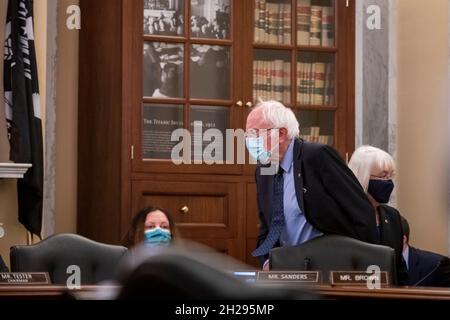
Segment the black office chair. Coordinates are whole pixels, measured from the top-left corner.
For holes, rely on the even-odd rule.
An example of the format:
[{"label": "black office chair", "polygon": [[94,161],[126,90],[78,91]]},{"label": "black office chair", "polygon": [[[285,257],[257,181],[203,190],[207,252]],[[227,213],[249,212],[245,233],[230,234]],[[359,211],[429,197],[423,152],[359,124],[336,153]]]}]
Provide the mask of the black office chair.
[{"label": "black office chair", "polygon": [[292,247],[281,247],[272,249],[270,253],[269,263],[270,269],[276,271],[297,270],[302,271],[307,270],[322,271],[323,281],[329,282],[329,271],[366,271],[369,266],[376,265],[380,267],[381,271],[387,271],[389,274],[390,284],[396,284],[396,275],[395,254],[394,249],[389,247],[371,244],[347,237],[335,235],[327,235],[313,239],[298,246]]},{"label": "black office chair", "polygon": [[301,289],[293,290],[280,287],[276,288],[261,287],[249,284],[233,276],[231,270],[242,270],[242,265],[234,262],[231,257],[205,251],[196,253],[196,248],[183,246],[183,248],[170,247],[155,251],[142,248],[130,252],[118,272],[118,281],[122,287],[117,299],[121,300],[136,299],[163,300],[195,300],[199,299],[214,300],[231,299],[235,300],[248,299],[269,299],[273,300],[286,299],[318,299],[316,295]]},{"label": "black office chair", "polygon": [[53,284],[66,284],[67,280],[71,275],[68,271],[68,267],[73,265],[79,267],[81,272],[80,276],[81,284],[93,284],[114,278],[117,265],[128,249],[124,247],[99,243],[75,234],[60,234],[51,236],[35,245],[27,246],[17,246],[11,247],[10,252],[11,268],[12,272],[48,272]]}]

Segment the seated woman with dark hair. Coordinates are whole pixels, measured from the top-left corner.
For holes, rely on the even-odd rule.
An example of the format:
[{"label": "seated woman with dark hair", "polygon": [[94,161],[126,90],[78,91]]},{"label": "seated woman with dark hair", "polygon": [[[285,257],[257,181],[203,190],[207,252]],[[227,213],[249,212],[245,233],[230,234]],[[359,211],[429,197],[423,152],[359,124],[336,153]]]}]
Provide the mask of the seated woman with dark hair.
[{"label": "seated woman with dark hair", "polygon": [[175,225],[170,215],[166,210],[156,207],[145,207],[134,217],[130,228],[123,241],[123,245],[129,248],[132,248],[142,243],[144,243],[149,246],[167,246],[171,244],[173,240],[175,232]]}]

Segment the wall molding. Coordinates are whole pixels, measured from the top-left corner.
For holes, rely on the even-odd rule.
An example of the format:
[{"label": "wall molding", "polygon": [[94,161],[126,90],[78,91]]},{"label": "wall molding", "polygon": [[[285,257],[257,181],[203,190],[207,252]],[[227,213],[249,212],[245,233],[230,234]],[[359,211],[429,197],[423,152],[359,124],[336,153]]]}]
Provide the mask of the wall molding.
[{"label": "wall molding", "polygon": [[55,233],[55,202],[56,180],[56,86],[58,49],[57,45],[58,27],[57,0],[47,0],[47,45],[46,56],[47,68],[46,72],[47,76],[46,99],[46,113],[45,140],[46,144],[45,155],[45,161],[43,217],[43,237],[45,238]]}]

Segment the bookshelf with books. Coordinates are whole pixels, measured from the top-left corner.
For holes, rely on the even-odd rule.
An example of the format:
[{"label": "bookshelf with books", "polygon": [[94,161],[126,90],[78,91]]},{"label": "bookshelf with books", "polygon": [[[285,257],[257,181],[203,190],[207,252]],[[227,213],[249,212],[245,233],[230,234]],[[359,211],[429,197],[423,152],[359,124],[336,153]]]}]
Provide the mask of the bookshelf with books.
[{"label": "bookshelf with books", "polygon": [[258,102],[258,99],[266,100],[273,99],[280,101],[288,105],[291,103],[291,62],[289,51],[280,51],[272,50],[258,49],[254,51],[253,70],[254,87],[253,92],[253,100]]},{"label": "bookshelf with books", "polygon": [[[141,207],[149,204],[166,207],[173,215],[181,236],[201,242],[250,264],[257,263],[250,255],[257,237],[257,214],[253,166],[248,164],[221,165],[189,164],[177,165],[173,163],[171,133],[182,128],[195,134],[192,123],[198,121],[221,132],[245,127],[245,117],[258,100],[277,99],[293,109],[300,122],[302,137],[307,140],[333,145],[343,157],[354,150],[355,0],[328,0],[79,0],[85,28],[80,31],[80,65],[79,134],[78,229],[80,234],[101,242],[119,243],[129,228],[132,218]],[[190,148],[185,148],[182,158],[196,160]],[[108,229],[96,222],[100,220],[109,220]],[[218,150],[219,159],[226,154]],[[97,132],[95,137],[86,133]]]},{"label": "bookshelf with books", "polygon": [[[332,145],[344,156],[353,150],[354,144],[354,2],[350,0],[348,6],[344,0],[248,0],[249,10],[249,27],[247,48],[253,52],[249,57],[249,63],[252,67],[250,96],[254,104],[261,100],[273,99],[282,102],[299,114],[299,119],[307,118],[302,136],[306,140]],[[326,122],[313,120],[309,112],[314,112],[316,119],[328,118]],[[285,13],[290,9],[290,14]]]}]

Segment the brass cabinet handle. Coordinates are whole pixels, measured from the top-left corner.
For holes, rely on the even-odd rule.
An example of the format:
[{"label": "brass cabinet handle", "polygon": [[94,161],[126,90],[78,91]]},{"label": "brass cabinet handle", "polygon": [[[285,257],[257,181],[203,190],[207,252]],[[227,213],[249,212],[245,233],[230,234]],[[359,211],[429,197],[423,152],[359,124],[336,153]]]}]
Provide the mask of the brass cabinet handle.
[{"label": "brass cabinet handle", "polygon": [[246,107],[251,108],[253,107],[253,103],[251,102],[247,102],[246,105]]},{"label": "brass cabinet handle", "polygon": [[243,102],[239,100],[239,101],[236,102],[236,106],[241,107],[243,107],[244,103]]},{"label": "brass cabinet handle", "polygon": [[189,213],[189,207],[187,206],[183,206],[180,210],[181,213],[184,214],[185,214]]}]

